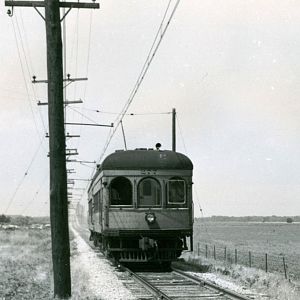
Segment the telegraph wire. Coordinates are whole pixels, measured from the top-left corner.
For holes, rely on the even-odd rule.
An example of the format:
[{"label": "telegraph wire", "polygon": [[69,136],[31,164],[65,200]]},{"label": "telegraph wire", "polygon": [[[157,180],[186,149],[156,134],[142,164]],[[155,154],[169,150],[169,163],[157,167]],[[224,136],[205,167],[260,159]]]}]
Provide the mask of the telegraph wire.
[{"label": "telegraph wire", "polygon": [[20,50],[17,38],[15,27],[14,23],[12,18],[11,17],[12,23],[16,44],[19,60],[21,67],[23,78],[25,84],[25,88],[27,93],[27,99],[29,103],[30,108],[33,118],[36,131],[38,136],[41,141],[42,139],[40,135],[40,132],[38,128],[37,122],[35,117],[32,105],[30,99],[29,92],[26,80],[25,73],[21,57]]},{"label": "telegraph wire", "polygon": [[[26,79],[25,72],[21,56],[21,53],[17,35],[16,29],[17,26],[18,33],[20,37],[20,44],[24,54],[24,55],[25,64],[30,78],[30,70],[27,59],[25,49],[23,43],[22,36],[20,30],[20,28],[18,23],[18,19],[16,16],[16,27],[15,26],[13,20],[13,18],[11,18],[14,34],[19,60],[21,67],[24,82],[27,96],[27,99],[29,103],[35,126],[39,139],[42,139],[40,135],[40,130],[38,129],[38,125],[30,99],[30,95]],[[39,111],[40,116],[45,132],[47,131],[44,122],[43,118],[42,118],[40,110]],[[35,91],[33,87],[32,86],[32,90],[35,97]]]},{"label": "telegraph wire", "polygon": [[[71,45],[70,57],[68,69],[69,70],[70,70],[76,79],[77,76],[77,60],[78,54],[77,56],[78,50],[78,41],[79,15],[79,10],[77,10],[77,11],[74,27],[73,35]],[[75,101],[76,96],[76,92],[72,88],[73,94],[73,98]],[[75,69],[76,69],[73,73],[73,69],[74,61],[75,60]],[[66,56],[64,59],[65,65],[66,63]],[[66,105],[65,107],[65,117],[66,115]],[[75,81],[75,88],[77,83]],[[65,94],[67,89],[65,87]],[[71,97],[69,96],[68,96],[69,98]],[[76,44],[76,48],[75,46]],[[75,59],[74,58],[75,55]]]},{"label": "telegraph wire", "polygon": [[39,144],[37,149],[34,154],[23,176],[16,188],[11,198],[10,199],[8,204],[5,210],[5,214],[7,213],[10,207],[13,202],[18,191],[22,185],[29,172],[30,169],[38,154],[40,150],[44,140],[42,139]]},{"label": "telegraph wire", "polygon": [[[22,12],[20,9],[20,13],[21,25],[23,27],[24,35],[24,41],[25,45],[28,50],[28,54],[29,66],[31,66],[31,74],[35,74],[34,65],[33,65],[29,49],[29,48],[28,44],[29,45],[27,37],[27,33],[26,32],[24,23],[23,18]],[[17,15],[16,18],[17,20]]]},{"label": "telegraph wire", "polygon": [[[28,60],[30,60],[30,58],[27,59],[27,56],[25,49],[24,43],[26,43],[27,42],[23,42],[23,41],[20,28],[18,20],[18,16],[16,14],[16,24],[20,40],[21,47],[23,51],[25,63],[26,65],[29,77],[31,77],[31,74],[35,74],[32,72],[31,73],[31,69],[29,65]],[[26,34],[24,29],[24,35],[26,38]],[[31,56],[29,55],[28,55],[29,58]]]},{"label": "telegraph wire", "polygon": [[[88,42],[87,52],[86,71],[86,77],[88,78],[89,67],[90,59],[91,46],[92,30],[93,12],[93,10],[90,11],[89,21],[89,25]],[[86,94],[88,83],[88,81],[87,80],[84,84],[83,99],[86,99]],[[81,140],[79,139],[77,142],[77,148],[79,148]],[[81,135],[83,129],[81,126],[79,133]],[[84,109],[85,103],[84,101],[82,109]],[[75,95],[74,96],[75,98]],[[82,122],[82,119],[81,120]]]},{"label": "telegraph wire", "polygon": [[[78,56],[79,34],[79,9],[77,12],[76,30],[76,43],[75,60],[75,67],[74,74],[75,72],[75,77],[77,77],[78,71]],[[74,98],[75,100],[77,89],[77,82],[75,82],[74,87]]]},{"label": "telegraph wire", "polygon": [[42,181],[40,185],[34,195],[30,202],[26,203],[28,204],[23,209],[20,214],[21,215],[23,215],[31,205],[37,197],[42,188],[49,177],[49,174],[47,174]]},{"label": "telegraph wire", "polygon": [[78,19],[79,14],[79,10],[77,10],[76,18],[74,29],[72,36],[71,48],[70,52],[69,69],[71,70],[73,66],[72,64],[73,60],[73,57],[75,50],[74,51],[75,45],[74,47],[76,39],[78,35],[78,25],[79,17]]},{"label": "telegraph wire", "polygon": [[[86,77],[88,77],[89,66],[90,58],[91,42],[92,28],[93,14],[93,10],[91,10],[90,13],[90,21],[89,26],[88,43],[88,50],[87,55],[86,72]],[[86,93],[88,82],[85,83],[84,94],[83,93],[85,99]]]},{"label": "telegraph wire", "polygon": [[[18,16],[16,14],[16,22],[20,40],[23,52],[26,65],[29,78],[30,76],[31,78],[31,74],[35,74],[33,64],[31,58],[29,49],[28,44],[26,32],[21,11],[20,10],[20,14],[21,24],[23,28],[24,36],[24,43],[23,41],[19,24],[18,20]],[[44,130],[44,132],[47,132],[43,117],[40,110],[38,110],[40,117]],[[33,84],[31,84],[32,91],[35,99],[37,99],[36,95],[36,91],[35,88]],[[28,50],[28,54],[26,54],[26,47]],[[27,58],[28,55],[28,60]],[[29,60],[29,64],[28,62]]]},{"label": "telegraph wire", "polygon": [[[11,93],[18,94],[23,96],[27,96],[27,93],[22,92],[18,91],[17,91],[14,89],[2,88],[1,86],[0,90]],[[33,97],[33,95],[28,95],[31,97]],[[5,97],[7,97],[6,95]],[[10,97],[12,97],[11,95]]]}]

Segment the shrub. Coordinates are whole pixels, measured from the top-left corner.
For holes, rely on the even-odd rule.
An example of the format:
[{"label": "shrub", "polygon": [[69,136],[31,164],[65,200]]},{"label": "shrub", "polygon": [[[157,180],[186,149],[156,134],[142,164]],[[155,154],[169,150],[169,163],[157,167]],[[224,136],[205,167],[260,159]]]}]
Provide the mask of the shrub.
[{"label": "shrub", "polygon": [[1,215],[0,216],[0,223],[10,223],[11,219],[10,217],[3,214]]}]

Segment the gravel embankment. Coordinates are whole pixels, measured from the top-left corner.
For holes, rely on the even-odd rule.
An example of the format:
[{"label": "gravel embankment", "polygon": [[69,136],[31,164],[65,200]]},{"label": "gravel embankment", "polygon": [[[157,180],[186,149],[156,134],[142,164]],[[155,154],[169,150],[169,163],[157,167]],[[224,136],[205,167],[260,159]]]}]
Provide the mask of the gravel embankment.
[{"label": "gravel embankment", "polygon": [[127,288],[126,289],[115,273],[115,268],[106,259],[101,253],[94,250],[85,242],[74,228],[71,229],[74,235],[71,263],[72,270],[73,294],[73,299],[82,299],[89,298],[87,299],[127,300],[136,299]]}]

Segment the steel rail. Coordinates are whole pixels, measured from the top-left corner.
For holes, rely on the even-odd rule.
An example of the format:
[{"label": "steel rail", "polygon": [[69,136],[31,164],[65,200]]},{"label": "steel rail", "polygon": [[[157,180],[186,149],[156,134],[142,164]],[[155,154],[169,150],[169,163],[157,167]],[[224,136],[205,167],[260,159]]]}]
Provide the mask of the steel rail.
[{"label": "steel rail", "polygon": [[148,282],[148,281],[144,279],[140,276],[126,267],[122,265],[119,265],[120,269],[124,270],[122,271],[127,271],[129,274],[131,276],[150,292],[153,296],[157,297],[157,299],[166,300],[171,300],[174,298],[171,298],[157,288],[153,285]]},{"label": "steel rail", "polygon": [[[254,300],[248,297],[226,289],[219,286],[208,281],[186,273],[176,268],[171,267],[173,273],[190,280],[199,285],[200,284],[207,287],[218,291],[224,294],[224,296],[228,296],[236,300]],[[125,271],[147,290],[151,294],[158,299],[165,300],[173,300],[173,298],[160,291],[160,290],[143,278],[137,274],[126,267],[118,263],[118,268],[123,271]],[[88,243],[88,244],[92,249],[96,249],[94,248]],[[73,228],[77,231],[78,229]]]},{"label": "steel rail", "polygon": [[215,284],[203,279],[197,277],[186,273],[178,269],[172,267],[172,271],[179,275],[180,275],[195,282],[199,284],[199,283],[210,287],[219,291],[237,300],[253,300],[247,296],[241,295],[235,292],[221,287]]}]

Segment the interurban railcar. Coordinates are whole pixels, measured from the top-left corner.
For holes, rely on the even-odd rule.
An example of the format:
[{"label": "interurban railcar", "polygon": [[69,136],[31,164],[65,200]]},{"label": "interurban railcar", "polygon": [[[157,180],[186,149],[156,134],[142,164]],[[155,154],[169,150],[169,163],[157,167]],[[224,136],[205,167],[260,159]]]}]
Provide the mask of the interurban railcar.
[{"label": "interurban railcar", "polygon": [[174,151],[146,149],[127,150],[121,150],[107,156],[99,167],[90,185],[88,193],[88,221],[90,233],[90,239],[105,252],[107,256],[113,257],[121,262],[162,262],[167,264],[176,259],[183,251],[193,247],[193,213],[192,190],[192,178],[193,164],[187,156]]}]

